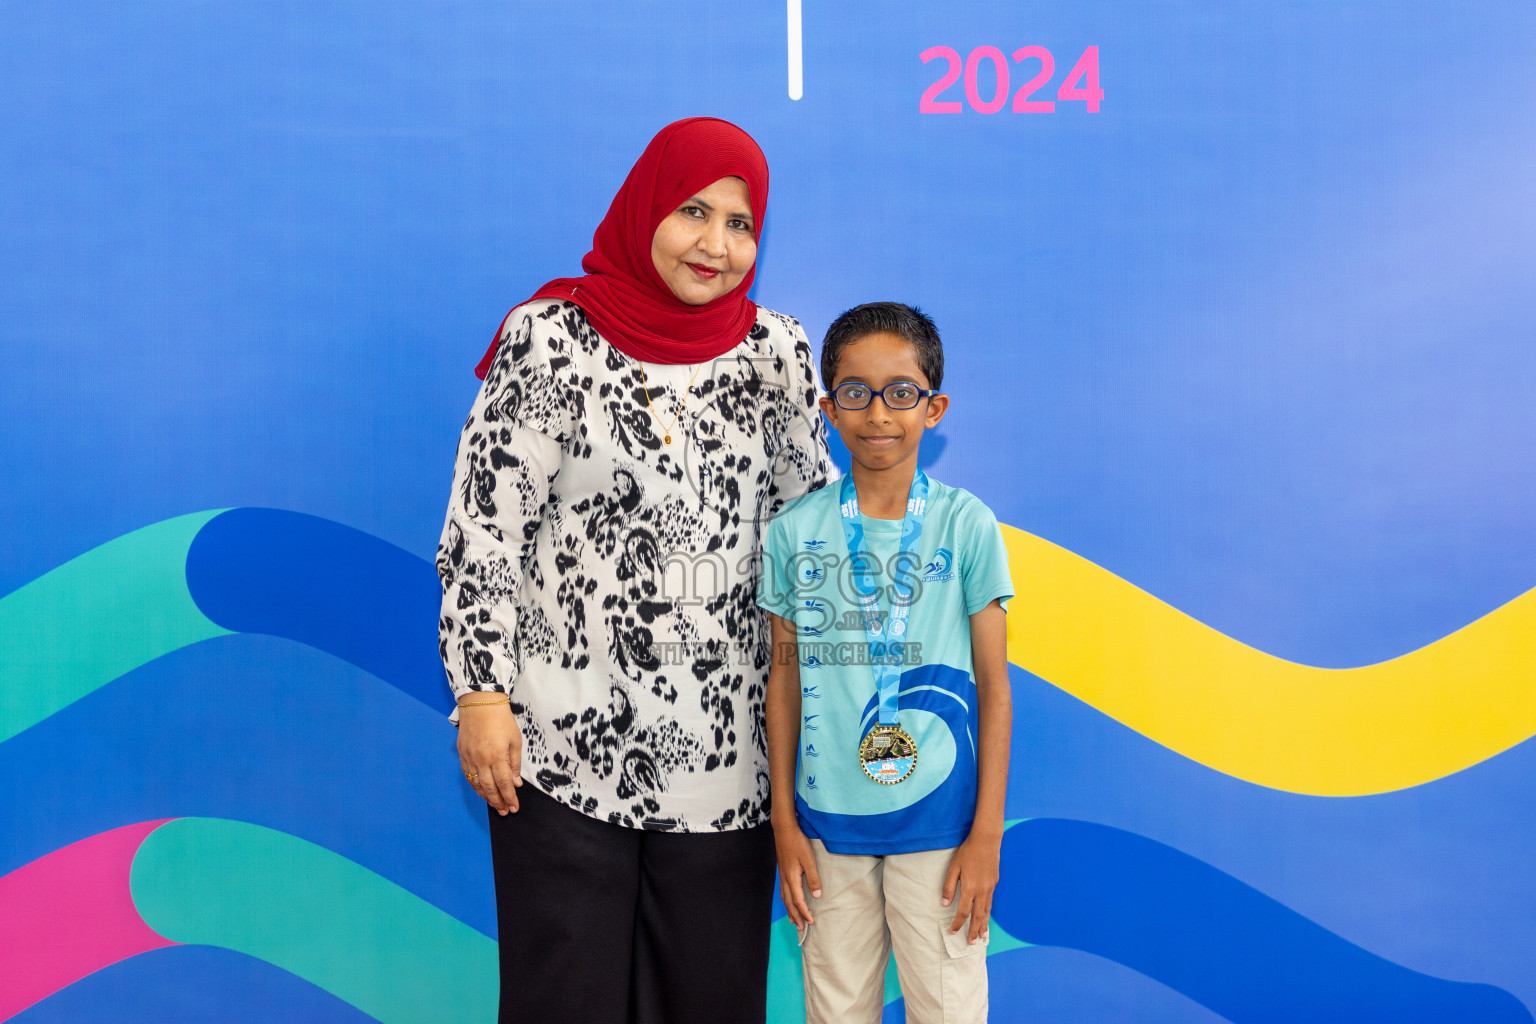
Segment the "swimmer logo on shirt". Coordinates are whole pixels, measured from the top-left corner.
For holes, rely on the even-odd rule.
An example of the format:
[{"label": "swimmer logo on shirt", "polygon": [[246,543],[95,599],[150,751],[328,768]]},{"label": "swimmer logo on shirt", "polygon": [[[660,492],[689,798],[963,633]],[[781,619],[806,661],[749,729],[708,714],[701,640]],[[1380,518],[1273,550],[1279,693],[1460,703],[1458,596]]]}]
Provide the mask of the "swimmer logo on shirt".
[{"label": "swimmer logo on shirt", "polygon": [[922,578],[924,582],[947,582],[955,579],[956,575],[952,570],[952,553],[946,548],[941,547],[935,553],[934,559],[925,565]]}]

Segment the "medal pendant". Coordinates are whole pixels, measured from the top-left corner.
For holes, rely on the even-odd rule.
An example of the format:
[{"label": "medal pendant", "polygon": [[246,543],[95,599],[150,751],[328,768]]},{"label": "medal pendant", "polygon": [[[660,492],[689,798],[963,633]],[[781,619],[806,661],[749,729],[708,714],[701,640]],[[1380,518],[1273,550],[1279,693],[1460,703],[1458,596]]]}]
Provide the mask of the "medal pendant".
[{"label": "medal pendant", "polygon": [[914,739],[898,725],[883,725],[877,724],[861,741],[858,751],[859,764],[867,776],[877,783],[888,785],[896,785],[911,777],[917,762],[917,748]]},{"label": "medal pendant", "polygon": [[667,445],[671,445],[672,441],[670,434],[666,434],[664,437],[664,443]]}]

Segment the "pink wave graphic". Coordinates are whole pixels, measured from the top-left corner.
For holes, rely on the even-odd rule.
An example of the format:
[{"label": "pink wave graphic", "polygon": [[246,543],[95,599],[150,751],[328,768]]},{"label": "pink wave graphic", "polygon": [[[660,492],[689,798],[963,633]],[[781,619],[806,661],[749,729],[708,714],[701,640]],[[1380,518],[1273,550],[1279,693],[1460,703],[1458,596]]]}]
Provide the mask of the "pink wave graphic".
[{"label": "pink wave graphic", "polygon": [[137,912],[130,890],[130,868],[143,839],[170,818],[118,827],[60,848],[0,878],[0,964],[5,965],[0,981],[0,1021],[11,1017],[79,979],[136,954],[177,944],[152,931]]}]

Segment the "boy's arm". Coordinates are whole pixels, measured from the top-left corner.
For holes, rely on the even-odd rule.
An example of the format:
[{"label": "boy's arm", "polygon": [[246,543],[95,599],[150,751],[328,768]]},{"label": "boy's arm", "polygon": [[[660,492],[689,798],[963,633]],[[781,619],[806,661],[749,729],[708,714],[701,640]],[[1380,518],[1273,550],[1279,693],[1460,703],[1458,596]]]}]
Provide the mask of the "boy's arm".
[{"label": "boy's arm", "polygon": [[978,698],[978,758],[977,801],[972,830],[953,856],[942,891],[944,905],[959,904],[949,932],[958,933],[969,915],[968,940],[974,944],[986,929],[993,893],[998,880],[1011,730],[1011,698],[1006,659],[1006,615],[999,601],[995,600],[970,616],[973,662]]},{"label": "boy's arm", "polygon": [[772,802],[771,818],[779,866],[782,899],[791,920],[798,928],[814,922],[805,900],[802,876],[813,897],[821,897],[821,887],[810,842],[800,829],[796,814],[795,800],[801,700],[797,636],[794,625],[776,614],[769,613],[771,636],[771,661],[765,705]]}]

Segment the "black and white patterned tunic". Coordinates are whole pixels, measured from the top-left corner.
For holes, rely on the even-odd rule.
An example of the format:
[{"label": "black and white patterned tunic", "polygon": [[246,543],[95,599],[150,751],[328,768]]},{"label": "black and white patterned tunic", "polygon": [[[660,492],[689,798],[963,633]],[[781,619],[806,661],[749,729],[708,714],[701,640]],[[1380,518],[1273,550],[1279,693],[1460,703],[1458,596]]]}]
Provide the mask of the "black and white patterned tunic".
[{"label": "black and white patterned tunic", "polygon": [[[436,562],[444,586],[439,645],[455,695],[477,690],[508,691],[525,738],[522,772],[525,782],[587,814],[629,827],[687,831],[736,829],[766,822],[768,790],[763,702],[768,662],[766,624],[755,602],[760,534],[784,502],[825,484],[832,471],[817,401],[819,387],[809,342],[797,321],[760,307],[755,324],[737,348],[701,366],[642,364],[608,344],[571,302],[538,299],[514,310],[503,326],[499,349],[459,440],[451,500]],[[655,409],[647,408],[642,371]]]}]

